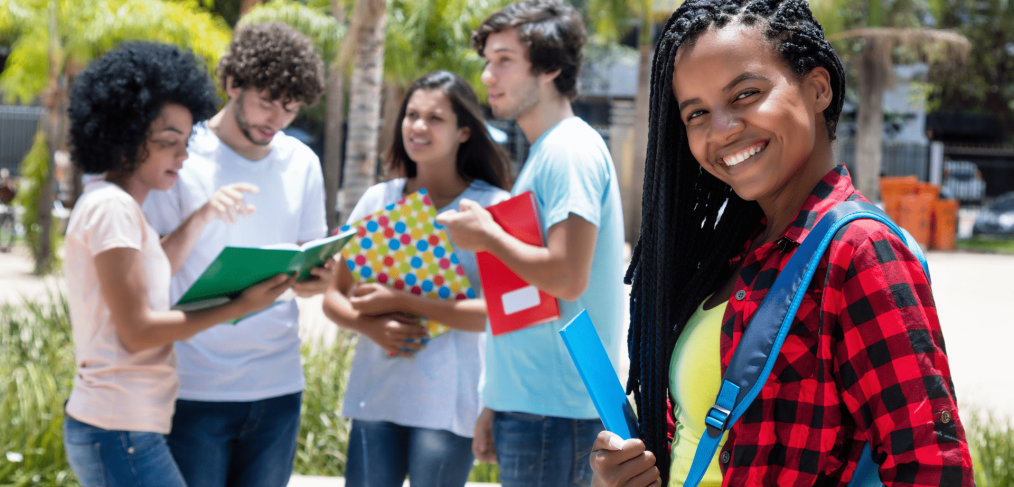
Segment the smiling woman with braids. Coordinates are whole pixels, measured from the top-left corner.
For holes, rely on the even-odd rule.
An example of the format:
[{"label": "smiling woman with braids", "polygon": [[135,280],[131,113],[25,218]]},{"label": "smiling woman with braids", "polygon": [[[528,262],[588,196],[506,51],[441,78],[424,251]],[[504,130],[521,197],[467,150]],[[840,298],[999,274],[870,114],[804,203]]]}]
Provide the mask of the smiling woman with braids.
[{"label": "smiling woman with braids", "polygon": [[[622,441],[607,431],[599,435],[591,461],[597,486],[683,485],[721,381],[741,337],[780,271],[816,222],[837,203],[864,199],[853,186],[846,168],[835,163],[831,148],[845,90],[843,66],[803,0],[690,0],[672,15],[658,43],[653,70],[641,236],[626,278],[632,283],[629,347],[631,366],[628,388],[634,392],[644,440]],[[846,485],[851,479],[865,443],[870,443],[881,481],[887,485],[972,485],[971,464],[928,277],[915,256],[884,224],[860,219],[840,229],[821,261],[765,386],[724,438],[700,485]]]}]

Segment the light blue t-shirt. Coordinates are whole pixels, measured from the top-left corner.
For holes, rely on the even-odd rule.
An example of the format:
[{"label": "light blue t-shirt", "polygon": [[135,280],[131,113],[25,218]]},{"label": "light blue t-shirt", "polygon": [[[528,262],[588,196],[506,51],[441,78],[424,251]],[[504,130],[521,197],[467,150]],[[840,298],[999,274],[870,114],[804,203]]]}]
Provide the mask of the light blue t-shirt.
[{"label": "light blue t-shirt", "polygon": [[487,407],[497,411],[510,411],[569,418],[596,418],[598,414],[559,334],[560,330],[583,309],[587,309],[614,367],[618,367],[623,323],[624,290],[623,285],[623,234],[621,204],[616,173],[608,150],[601,136],[580,118],[572,117],[560,122],[546,132],[532,145],[529,156],[512,189],[514,196],[530,190],[535,194],[545,231],[574,214],[595,225],[598,231],[588,288],[575,302],[559,300],[561,319],[494,337],[487,328],[486,367],[480,387],[481,396]]}]

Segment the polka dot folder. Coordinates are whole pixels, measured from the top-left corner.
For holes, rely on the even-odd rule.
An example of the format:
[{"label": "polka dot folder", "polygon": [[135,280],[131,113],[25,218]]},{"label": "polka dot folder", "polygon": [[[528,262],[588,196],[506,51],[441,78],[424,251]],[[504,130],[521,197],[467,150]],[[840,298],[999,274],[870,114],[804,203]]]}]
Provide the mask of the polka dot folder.
[{"label": "polka dot folder", "polygon": [[[342,226],[341,231],[356,228],[357,236],[342,249],[343,256],[356,282],[364,283],[375,282],[433,299],[468,299],[476,296],[442,226],[436,223],[437,212],[424,188],[350,225]],[[447,325],[424,319],[422,323],[434,337],[448,330]]]}]

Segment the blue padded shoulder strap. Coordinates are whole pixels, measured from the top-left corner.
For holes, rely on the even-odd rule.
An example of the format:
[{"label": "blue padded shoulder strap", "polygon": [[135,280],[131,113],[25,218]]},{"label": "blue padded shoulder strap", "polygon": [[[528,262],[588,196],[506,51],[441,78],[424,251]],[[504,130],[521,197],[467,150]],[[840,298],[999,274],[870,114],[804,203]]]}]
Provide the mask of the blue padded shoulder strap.
[{"label": "blue padded shoulder strap", "polygon": [[[744,332],[727,369],[715,404],[706,416],[707,432],[701,437],[685,487],[696,487],[710,464],[722,436],[741,416],[759,393],[769,376],[804,295],[825,251],[836,233],[846,224],[856,219],[865,218],[881,221],[902,239],[919,259],[928,277],[929,271],[920,248],[910,234],[897,226],[881,209],[869,203],[853,201],[841,203],[824,215],[799,246],[779,275]],[[873,479],[877,479],[876,463],[862,461],[860,467],[868,470],[872,464]],[[869,471],[860,472],[856,469],[855,480],[868,477]]]}]

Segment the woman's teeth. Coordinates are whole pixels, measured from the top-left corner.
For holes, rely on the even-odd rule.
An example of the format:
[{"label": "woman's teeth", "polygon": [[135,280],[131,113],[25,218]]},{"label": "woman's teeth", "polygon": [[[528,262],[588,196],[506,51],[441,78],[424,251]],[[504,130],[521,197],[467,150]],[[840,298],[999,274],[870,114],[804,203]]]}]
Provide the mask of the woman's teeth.
[{"label": "woman's teeth", "polygon": [[766,146],[753,147],[727,157],[722,160],[728,166],[735,166],[752,156],[762,151]]}]

